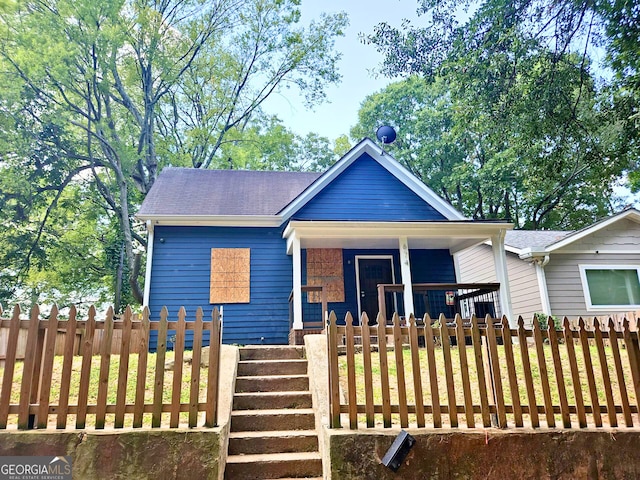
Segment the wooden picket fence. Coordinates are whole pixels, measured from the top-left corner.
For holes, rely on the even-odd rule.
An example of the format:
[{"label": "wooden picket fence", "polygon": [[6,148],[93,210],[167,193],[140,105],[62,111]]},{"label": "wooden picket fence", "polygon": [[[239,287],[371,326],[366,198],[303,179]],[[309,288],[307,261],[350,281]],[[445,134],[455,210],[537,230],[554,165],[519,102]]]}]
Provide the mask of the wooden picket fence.
[{"label": "wooden picket fence", "polygon": [[327,329],[330,385],[330,427],[340,429],[345,418],[350,429],[377,427],[460,427],[475,428],[477,424],[487,427],[555,427],[558,416],[563,428],[618,426],[620,415],[626,427],[637,425],[640,406],[640,352],[635,321],[631,329],[628,321],[594,319],[591,328],[580,318],[575,326],[565,317],[561,330],[556,330],[551,319],[544,330],[534,318],[531,328],[526,328],[522,316],[518,320],[518,328],[510,328],[507,319],[473,318],[465,322],[458,316],[449,323],[442,315],[436,322],[426,314],[419,326],[412,315],[405,327],[396,314],[390,326],[380,314],[375,325],[369,326],[369,319],[364,314],[359,326],[354,326],[351,315],[347,314],[344,325],[338,325],[336,316],[332,311]]},{"label": "wooden picket fence", "polygon": [[[0,431],[15,423],[18,429],[46,429],[55,418],[55,428],[64,429],[69,423],[69,419],[75,417],[75,428],[84,430],[90,422],[99,430],[109,426],[123,429],[126,420],[134,428],[142,428],[145,415],[151,427],[179,427],[181,422],[180,415],[184,411],[188,427],[197,427],[200,413],[204,411],[204,426],[213,428],[217,423],[218,388],[221,342],[221,320],[218,310],[214,308],[211,321],[204,321],[202,309],[198,309],[193,320],[187,321],[185,308],[181,308],[176,321],[169,321],[167,308],[162,309],[159,321],[150,321],[148,308],[144,309],[139,320],[134,320],[129,306],[119,319],[115,320],[113,309],[109,308],[103,320],[97,320],[95,307],[89,309],[86,320],[78,320],[77,309],[72,306],[66,319],[61,318],[55,305],[47,319],[41,318],[39,306],[32,307],[29,318],[22,318],[20,307],[16,305],[10,318],[3,318],[0,309],[0,327],[8,328],[8,339],[4,366],[0,370]],[[190,373],[188,402],[182,401],[183,381],[185,350],[185,335],[188,330],[193,331],[193,354]],[[155,370],[148,369],[150,331],[157,331],[157,349],[155,355]],[[25,361],[15,360],[20,330],[27,330]],[[209,331],[208,371],[201,370],[203,332]],[[170,378],[166,373],[167,343],[173,336],[174,367]],[[62,333],[64,340],[61,370],[54,373],[54,365],[61,362],[55,358],[55,345]],[[95,340],[101,336],[99,343],[99,370],[92,366]],[[79,353],[82,361],[74,361],[74,350],[79,334],[82,339]],[[114,352],[118,357],[117,376],[109,373]],[[135,375],[129,372],[129,361],[137,361]],[[20,388],[18,400],[12,402],[12,390]],[[163,399],[164,388],[170,388],[170,400]],[[114,332],[121,332],[116,343]],[[78,400],[70,405],[70,398]],[[73,384],[77,390],[70,391]]]}]

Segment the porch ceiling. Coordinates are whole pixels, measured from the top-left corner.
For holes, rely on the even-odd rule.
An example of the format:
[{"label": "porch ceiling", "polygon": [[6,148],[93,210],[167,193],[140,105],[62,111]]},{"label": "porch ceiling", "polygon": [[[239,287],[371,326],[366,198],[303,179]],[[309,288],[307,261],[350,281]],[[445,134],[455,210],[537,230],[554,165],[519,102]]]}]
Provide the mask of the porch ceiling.
[{"label": "porch ceiling", "polygon": [[292,252],[292,243],[294,238],[299,239],[301,248],[351,248],[374,249],[399,249],[399,238],[407,238],[409,249],[447,249],[453,253],[488,240],[506,230],[513,229],[513,224],[502,222],[474,222],[470,221],[454,222],[351,222],[318,221],[290,221],[283,234],[287,241],[288,254]]}]

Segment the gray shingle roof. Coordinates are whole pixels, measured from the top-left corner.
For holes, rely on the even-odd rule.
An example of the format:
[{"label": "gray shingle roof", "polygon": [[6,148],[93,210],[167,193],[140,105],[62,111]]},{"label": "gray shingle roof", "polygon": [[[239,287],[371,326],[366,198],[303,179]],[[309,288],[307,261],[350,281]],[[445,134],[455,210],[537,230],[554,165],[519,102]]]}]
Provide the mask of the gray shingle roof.
[{"label": "gray shingle roof", "polygon": [[520,249],[532,247],[545,247],[558,241],[568,236],[574,232],[570,231],[561,231],[543,230],[539,231],[521,230],[513,230],[511,231],[507,231],[505,237],[505,245]]},{"label": "gray shingle roof", "polygon": [[138,216],[161,215],[171,216],[176,215],[274,215],[299,195],[321,175],[320,173],[302,172],[252,171],[238,170],[205,170],[189,168],[170,168],[162,170],[139,210]]}]

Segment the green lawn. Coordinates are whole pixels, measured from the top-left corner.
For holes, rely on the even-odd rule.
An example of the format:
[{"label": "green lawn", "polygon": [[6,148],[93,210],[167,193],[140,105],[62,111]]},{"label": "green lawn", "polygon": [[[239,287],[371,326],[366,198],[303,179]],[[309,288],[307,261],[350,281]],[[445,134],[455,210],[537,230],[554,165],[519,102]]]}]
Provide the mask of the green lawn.
[{"label": "green lawn", "polygon": [[[115,405],[117,390],[117,380],[120,360],[119,355],[111,355],[109,373],[107,401],[107,405]],[[137,376],[138,354],[132,354],[129,359],[126,404],[134,404]],[[52,405],[58,404],[60,392],[63,360],[63,356],[56,356],[54,360],[53,377],[51,386],[50,401]],[[100,357],[95,355],[92,359],[88,400],[88,405],[95,405],[97,401],[100,367]],[[69,405],[77,405],[82,357],[76,355],[73,360],[69,401]],[[145,381],[145,403],[150,405],[153,401],[153,389],[155,374],[156,354],[148,354],[147,371]],[[23,368],[23,361],[18,361],[15,368],[11,398],[11,404],[18,404]],[[181,403],[189,403],[191,375],[191,365],[184,363],[182,376]],[[165,370],[162,393],[163,403],[170,403],[172,394],[173,376],[173,371]],[[206,390],[208,369],[203,367],[200,371],[200,386],[199,401],[203,403],[206,399]],[[89,414],[87,418],[86,426],[92,428],[95,424],[95,415]],[[132,426],[133,414],[125,414],[125,427]],[[75,415],[68,415],[67,427],[75,427]],[[151,426],[151,413],[144,415],[143,426]],[[113,426],[114,414],[107,414],[106,421],[106,426]],[[9,415],[9,424],[14,426],[17,422],[17,415]],[[189,413],[183,412],[180,416],[180,422],[186,424]],[[174,352],[166,352],[166,362],[173,360]],[[49,425],[55,425],[56,419],[55,415],[49,415]],[[169,413],[163,413],[163,424],[169,422]],[[4,376],[4,368],[0,367],[0,387]]]},{"label": "green lawn", "polygon": [[[460,406],[464,405],[464,395],[460,364],[460,355],[457,347],[452,347],[451,352],[456,404]],[[530,361],[537,405],[544,405],[542,385],[536,349],[530,346],[528,350]],[[468,346],[466,349],[473,405],[480,405],[478,374],[472,347]],[[437,347],[435,352],[440,405],[448,405],[444,362],[441,347]],[[514,345],[514,356],[518,386],[518,396],[522,405],[528,405],[523,365],[519,345]],[[596,346],[591,346],[590,352],[595,372],[598,400],[601,406],[606,405],[606,394],[601,367]],[[548,374],[553,405],[559,406],[559,391],[551,354],[551,349],[547,344],[544,348],[545,363]],[[569,405],[575,405],[576,394],[572,382],[566,346],[560,345],[564,381]],[[414,389],[411,358],[409,348],[404,348],[403,355],[408,405],[416,405]],[[611,348],[605,347],[607,367],[611,382],[613,397],[617,406],[621,404],[620,382],[616,374]],[[382,394],[379,352],[372,352],[374,405],[382,405]],[[583,352],[580,345],[575,345],[582,394],[585,405],[591,405],[587,377],[585,373]],[[425,405],[431,404],[427,358],[426,349],[420,349],[420,374]],[[355,355],[357,404],[365,405],[363,354]],[[624,374],[623,378],[626,391],[631,405],[637,404],[626,350],[620,350]],[[389,351],[388,358],[391,398],[391,405],[398,405],[398,385],[395,356],[395,352]],[[507,373],[504,347],[498,346],[502,384],[506,406],[513,404]],[[346,403],[348,389],[346,356],[339,356],[340,385],[343,393],[342,403]],[[623,425],[623,416],[618,414],[618,423]],[[513,425],[513,415],[508,415],[509,423]],[[464,414],[459,414],[460,422],[464,422]],[[544,414],[540,413],[541,422],[544,422]],[[377,421],[382,422],[381,415],[377,415]],[[603,420],[606,420],[606,414],[602,414]],[[634,422],[638,426],[637,415]],[[555,423],[559,423],[559,414]],[[476,416],[477,425],[480,417]],[[429,425],[429,415],[426,423]],[[394,424],[398,420],[394,417]],[[416,421],[414,417],[409,421]]]}]

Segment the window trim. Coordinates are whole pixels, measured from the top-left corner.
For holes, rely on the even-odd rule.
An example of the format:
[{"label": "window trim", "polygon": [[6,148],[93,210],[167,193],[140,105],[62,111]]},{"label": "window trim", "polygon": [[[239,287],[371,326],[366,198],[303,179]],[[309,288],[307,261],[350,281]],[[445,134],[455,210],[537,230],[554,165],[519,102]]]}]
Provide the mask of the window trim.
[{"label": "window trim", "polygon": [[640,309],[640,304],[626,304],[622,305],[618,304],[600,305],[593,305],[591,302],[591,297],[586,272],[589,270],[635,270],[638,277],[638,281],[640,284],[640,265],[624,264],[580,264],[579,267],[581,281],[583,290],[583,295],[587,310],[591,311],[632,310]]}]

